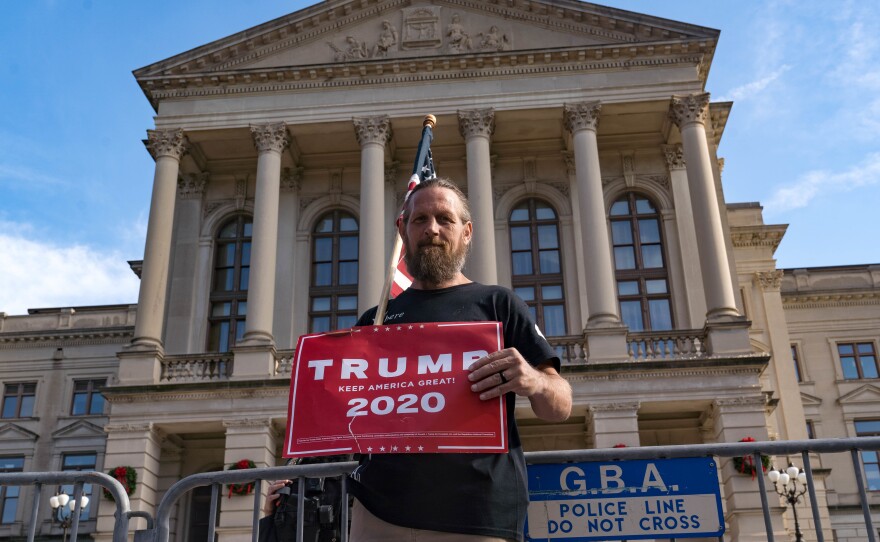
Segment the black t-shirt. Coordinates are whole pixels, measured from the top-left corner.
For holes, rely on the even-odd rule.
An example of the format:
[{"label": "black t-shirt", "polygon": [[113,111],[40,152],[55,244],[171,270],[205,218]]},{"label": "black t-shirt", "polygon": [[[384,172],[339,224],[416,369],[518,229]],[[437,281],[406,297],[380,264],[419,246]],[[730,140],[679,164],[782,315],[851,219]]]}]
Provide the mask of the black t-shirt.
[{"label": "black t-shirt", "polygon": [[[361,457],[361,464],[352,475],[351,492],[374,515],[388,522],[405,527],[507,538],[521,540],[528,500],[525,462],[514,417],[515,394],[508,393],[505,398],[508,423],[509,454],[381,454]],[[384,323],[497,321],[502,323],[505,347],[514,347],[534,366],[550,361],[559,368],[558,358],[531,318],[527,306],[510,290],[500,287],[470,283],[438,290],[418,290],[411,288],[389,302]],[[372,325],[376,312],[375,307],[361,316],[357,325]]]}]

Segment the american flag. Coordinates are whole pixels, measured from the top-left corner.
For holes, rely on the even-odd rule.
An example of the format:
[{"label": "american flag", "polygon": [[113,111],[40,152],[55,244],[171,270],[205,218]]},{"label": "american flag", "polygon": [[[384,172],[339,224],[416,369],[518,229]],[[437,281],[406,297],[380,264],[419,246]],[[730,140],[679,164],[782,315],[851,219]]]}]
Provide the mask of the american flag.
[{"label": "american flag", "polygon": [[[401,212],[397,220],[399,224],[403,217],[403,210],[413,189],[421,182],[432,179],[436,177],[430,146],[433,136],[430,125],[425,125],[417,153],[412,175],[409,181],[406,194]],[[396,265],[393,282],[391,286],[390,295],[393,298],[398,296],[412,284],[412,278],[407,269],[404,258],[406,247],[402,246],[400,257]]]}]

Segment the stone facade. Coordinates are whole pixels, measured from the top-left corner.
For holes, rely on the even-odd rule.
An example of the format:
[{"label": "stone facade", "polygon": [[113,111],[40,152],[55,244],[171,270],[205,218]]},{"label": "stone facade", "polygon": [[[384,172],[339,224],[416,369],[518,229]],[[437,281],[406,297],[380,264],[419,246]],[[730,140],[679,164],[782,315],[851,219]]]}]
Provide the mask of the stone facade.
[{"label": "stone facade", "polygon": [[[510,225],[514,211],[538,203],[552,210],[557,230],[556,306],[554,342],[567,352],[562,372],[575,390],[574,414],[565,424],[540,423],[524,402],[517,411],[527,450],[733,442],[748,436],[758,440],[807,438],[806,420],[820,437],[855,435],[854,422],[877,412],[878,381],[844,381],[833,351],[835,341],[878,344],[880,271],[873,267],[779,271],[773,258],[786,226],[764,225],[759,204],[724,204],[717,150],[732,104],[713,103],[704,86],[719,31],[577,2],[339,1],[325,2],[135,71],[135,76],[158,114],[147,144],[157,163],[136,319],[133,307],[63,309],[0,319],[0,382],[37,381],[38,419],[4,420],[0,455],[25,454],[27,470],[56,470],[66,446],[95,449],[98,470],[128,464],[140,473],[132,508],[153,513],[165,490],[181,476],[223,468],[246,457],[261,465],[279,464],[292,352],[298,336],[312,330],[318,296],[349,305],[352,315],[378,303],[400,200],[425,113],[437,115],[433,153],[438,172],[457,181],[471,199],[477,247],[464,272],[483,282],[522,287],[523,272],[511,254],[518,242]],[[351,216],[358,226],[356,285],[350,295],[321,289],[315,280],[319,224]],[[626,279],[616,204],[639,200],[656,222],[661,274]],[[766,540],[756,484],[722,461],[721,478],[729,540]],[[855,485],[845,466],[823,458],[819,506],[828,531],[854,528]],[[670,325],[630,329],[632,313],[622,310],[621,281],[663,280]],[[87,424],[65,418],[64,406],[79,375],[102,374],[109,408]],[[250,540],[249,501],[223,499],[218,533],[222,541]],[[173,518],[174,540],[187,540],[199,531],[193,519],[205,503],[194,495],[181,502]],[[226,266],[227,232],[250,226],[247,277],[240,262]],[[98,519],[84,526],[96,539],[109,540],[113,511],[98,504]],[[773,507],[774,528],[781,539],[793,528],[782,507]],[[82,343],[75,364],[53,360],[57,348]],[[38,438],[60,450],[51,456],[26,455]],[[802,382],[798,383],[790,345],[799,345]],[[86,329],[81,336],[66,334],[73,322]],[[22,520],[7,529],[0,536],[19,534]],[[231,326],[230,343],[223,343],[221,325]],[[233,295],[244,284],[246,298]]]}]

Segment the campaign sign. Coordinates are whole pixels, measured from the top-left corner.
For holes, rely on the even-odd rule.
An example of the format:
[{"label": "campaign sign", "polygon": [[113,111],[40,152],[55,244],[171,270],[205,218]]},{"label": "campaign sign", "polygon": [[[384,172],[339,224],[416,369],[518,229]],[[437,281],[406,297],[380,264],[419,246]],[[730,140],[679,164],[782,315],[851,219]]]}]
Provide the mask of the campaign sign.
[{"label": "campaign sign", "polygon": [[526,539],[531,541],[546,540],[589,541],[603,540],[672,539],[695,537],[717,537],[723,535],[724,525],[716,462],[711,458],[685,458],[556,464],[534,464],[528,466],[528,483],[530,502],[526,526]]},{"label": "campaign sign", "polygon": [[316,456],[352,453],[413,453],[508,452],[506,413],[503,397],[483,402],[470,388],[468,367],[479,359],[503,348],[502,328],[499,322],[468,322],[464,323],[426,323],[354,327],[348,331],[307,335],[299,337],[292,374],[284,457]]}]

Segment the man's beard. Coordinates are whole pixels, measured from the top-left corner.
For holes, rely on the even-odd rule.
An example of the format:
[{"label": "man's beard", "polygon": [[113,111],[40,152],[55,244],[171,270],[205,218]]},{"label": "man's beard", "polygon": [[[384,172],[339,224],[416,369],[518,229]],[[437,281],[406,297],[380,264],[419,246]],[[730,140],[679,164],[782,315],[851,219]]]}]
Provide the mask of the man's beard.
[{"label": "man's beard", "polygon": [[408,271],[415,279],[428,284],[441,284],[451,280],[456,277],[463,267],[465,262],[469,245],[462,241],[454,251],[448,250],[448,243],[438,242],[432,243],[426,243],[416,247],[415,251],[407,250],[405,254],[405,261]]}]

